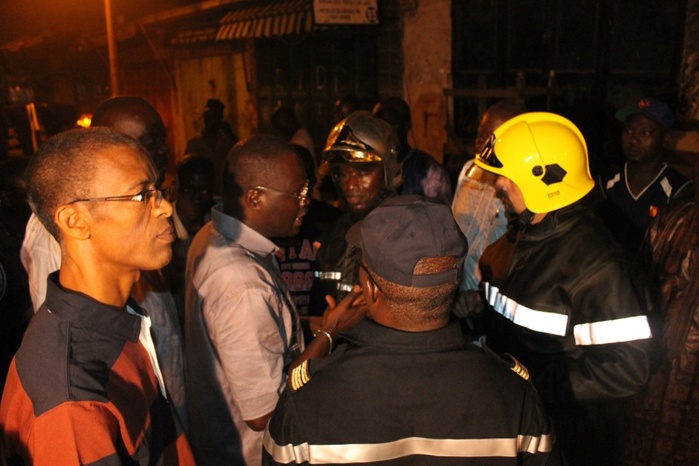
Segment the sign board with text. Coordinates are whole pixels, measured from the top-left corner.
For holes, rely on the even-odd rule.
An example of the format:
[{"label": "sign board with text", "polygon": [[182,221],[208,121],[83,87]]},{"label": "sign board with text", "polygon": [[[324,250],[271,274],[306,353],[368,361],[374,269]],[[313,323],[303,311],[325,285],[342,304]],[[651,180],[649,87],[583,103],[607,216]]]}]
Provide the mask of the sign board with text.
[{"label": "sign board with text", "polygon": [[377,0],[313,0],[314,16],[316,24],[342,24],[371,25],[379,23]]}]

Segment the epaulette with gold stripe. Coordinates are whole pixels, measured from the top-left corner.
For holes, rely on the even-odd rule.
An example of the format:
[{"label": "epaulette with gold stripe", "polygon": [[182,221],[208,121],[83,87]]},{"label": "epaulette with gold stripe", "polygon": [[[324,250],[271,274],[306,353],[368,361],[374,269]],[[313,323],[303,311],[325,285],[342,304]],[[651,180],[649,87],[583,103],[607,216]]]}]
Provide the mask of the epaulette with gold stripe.
[{"label": "epaulette with gold stripe", "polygon": [[293,369],[291,373],[290,380],[291,387],[293,391],[296,391],[306,384],[311,378],[308,368],[308,364],[309,360],[305,360],[302,364]]},{"label": "epaulette with gold stripe", "polygon": [[511,358],[512,362],[510,369],[525,380],[529,380],[530,376],[527,368],[515,358],[511,354],[506,354]]}]

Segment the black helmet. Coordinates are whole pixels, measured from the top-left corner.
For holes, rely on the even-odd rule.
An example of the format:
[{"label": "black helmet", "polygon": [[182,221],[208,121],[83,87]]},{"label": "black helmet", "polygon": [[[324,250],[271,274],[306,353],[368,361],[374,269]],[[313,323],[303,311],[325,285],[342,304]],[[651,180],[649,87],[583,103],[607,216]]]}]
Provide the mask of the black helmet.
[{"label": "black helmet", "polygon": [[399,140],[393,128],[387,122],[374,116],[368,111],[355,111],[335,126],[329,134],[323,154],[323,159],[328,161],[332,164],[341,163],[362,164],[375,163],[382,163],[385,177],[385,185],[387,189],[395,189],[402,183],[401,166],[398,160]]}]

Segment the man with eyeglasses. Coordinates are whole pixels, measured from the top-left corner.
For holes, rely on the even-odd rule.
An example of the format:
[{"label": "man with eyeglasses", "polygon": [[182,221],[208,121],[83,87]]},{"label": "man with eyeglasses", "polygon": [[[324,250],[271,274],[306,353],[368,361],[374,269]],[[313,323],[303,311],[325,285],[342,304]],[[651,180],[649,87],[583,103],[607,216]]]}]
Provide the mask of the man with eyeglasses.
[{"label": "man with eyeglasses", "polygon": [[[132,295],[142,307],[148,311],[153,323],[152,329],[156,336],[156,348],[170,399],[185,430],[187,426],[184,387],[184,374],[182,344],[182,332],[177,315],[177,308],[167,282],[161,270],[151,270],[140,274],[138,284],[132,291]],[[145,149],[156,169],[156,186],[162,187],[165,182],[168,166],[169,149],[166,143],[166,129],[158,112],[143,98],[132,96],[120,96],[107,99],[98,106],[93,115],[91,126],[112,128],[138,141]],[[45,300],[47,276],[61,266],[60,249],[57,242],[34,214],[28,222],[20,256],[29,277],[30,292],[35,312]],[[114,151],[113,156],[118,158],[120,153]]]},{"label": "man with eyeglasses", "polygon": [[[298,315],[275,256],[278,248],[270,239],[297,235],[307,211],[309,183],[300,157],[283,139],[269,135],[255,135],[236,144],[227,156],[223,187],[222,205],[212,208],[212,220],[197,233],[189,250],[186,273],[185,334],[186,339],[187,397],[192,445],[198,463],[206,465],[245,464],[249,466],[260,465],[263,430],[286,383],[288,369],[305,348]],[[323,328],[324,332],[308,346],[326,345],[321,350],[327,351],[330,337],[338,332],[335,324]]]},{"label": "man with eyeglasses", "polygon": [[398,161],[399,141],[395,131],[390,124],[366,111],[355,111],[335,126],[328,137],[322,158],[330,163],[330,173],[339,194],[345,213],[331,227],[321,242],[319,253],[319,259],[321,266],[321,282],[325,292],[336,300],[343,298],[358,281],[358,268],[350,256],[351,249],[345,240],[345,234],[352,225],[363,218],[385,199],[396,194],[396,190],[402,184],[401,166]]},{"label": "man with eyeglasses", "polygon": [[[319,283],[320,279],[319,275],[320,267],[318,259],[318,249],[323,236],[329,228],[342,214],[341,210],[320,200],[310,197],[306,215],[298,234],[291,237],[272,239],[279,248],[276,255],[279,262],[282,276],[290,292],[300,316],[305,341],[312,339],[316,323],[327,307],[326,297]],[[290,144],[302,160],[309,180],[309,192],[313,192],[313,188],[316,184],[316,163],[311,153],[301,146]]]},{"label": "man with eyeglasses", "polygon": [[156,186],[157,174],[149,156],[136,141],[111,129],[72,129],[48,140],[32,158],[27,173],[29,204],[44,226],[60,242],[61,268],[49,276],[45,301],[36,313],[11,366],[0,409],[0,421],[6,458],[12,465],[21,461],[37,465],[105,464],[176,465],[194,465],[192,452],[170,404],[151,333],[151,319],[130,295],[142,272],[162,268],[170,259],[174,233],[169,221],[173,208]]}]

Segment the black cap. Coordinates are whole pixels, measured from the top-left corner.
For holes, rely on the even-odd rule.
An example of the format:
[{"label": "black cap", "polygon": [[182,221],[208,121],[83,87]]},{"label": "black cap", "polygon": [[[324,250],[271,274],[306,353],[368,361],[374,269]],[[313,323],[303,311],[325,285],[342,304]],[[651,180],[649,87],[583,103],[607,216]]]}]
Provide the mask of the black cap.
[{"label": "black cap", "polygon": [[[393,283],[405,286],[423,288],[457,281],[460,275],[462,264],[468,250],[467,240],[458,226],[448,206],[421,196],[405,195],[390,198],[378,206],[362,220],[353,225],[346,235],[347,242],[352,246],[361,248],[364,259],[372,270],[381,277]],[[414,274],[415,267],[422,258],[454,257],[458,260],[455,266],[444,271],[430,274]]]}]

